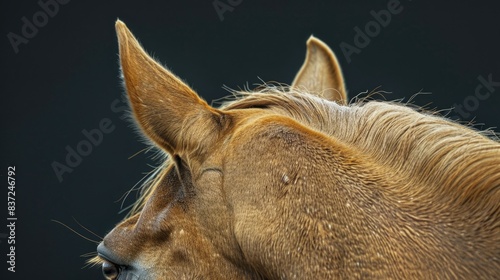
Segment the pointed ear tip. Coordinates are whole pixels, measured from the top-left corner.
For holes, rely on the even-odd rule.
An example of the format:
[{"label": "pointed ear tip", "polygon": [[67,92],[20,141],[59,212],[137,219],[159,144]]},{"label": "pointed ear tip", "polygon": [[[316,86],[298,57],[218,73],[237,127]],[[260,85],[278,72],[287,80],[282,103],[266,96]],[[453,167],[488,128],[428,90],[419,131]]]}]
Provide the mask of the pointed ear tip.
[{"label": "pointed ear tip", "polygon": [[115,23],[115,27],[116,29],[125,27],[126,29],[126,27],[125,23],[118,18],[117,19]]},{"label": "pointed ear tip", "polygon": [[317,38],[312,34],[311,34],[308,39],[308,41],[315,39]]},{"label": "pointed ear tip", "polygon": [[131,33],[125,23],[118,19],[117,20],[115,24],[115,29],[118,36],[119,41],[121,41],[127,37],[131,35]]},{"label": "pointed ear tip", "polygon": [[308,46],[324,47],[322,48],[327,47],[326,43],[325,43],[321,40],[316,37],[315,38],[312,34],[307,41],[307,46],[310,47]]},{"label": "pointed ear tip", "polygon": [[306,43],[308,46],[312,43],[318,39],[313,35],[311,35],[306,42]]},{"label": "pointed ear tip", "polygon": [[115,26],[116,33],[118,38],[118,43],[120,46],[124,46],[125,42],[129,42],[133,44],[135,38],[124,22],[117,20]]}]

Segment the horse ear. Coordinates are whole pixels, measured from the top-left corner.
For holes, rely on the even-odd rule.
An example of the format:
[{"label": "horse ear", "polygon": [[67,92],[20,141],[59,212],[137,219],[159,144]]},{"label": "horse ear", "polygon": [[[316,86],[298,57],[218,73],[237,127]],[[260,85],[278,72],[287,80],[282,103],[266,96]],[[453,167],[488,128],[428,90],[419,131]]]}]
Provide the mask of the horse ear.
[{"label": "horse ear", "polygon": [[211,107],[203,100],[187,85],[148,55],[124,23],[118,20],[115,26],[118,37],[121,68],[128,96],[135,118],[145,134],[168,152],[172,154],[178,154],[199,148],[202,141],[206,143],[217,133],[217,128],[220,127],[221,112]]},{"label": "horse ear", "polygon": [[347,104],[347,97],[342,72],[340,66],[336,57],[329,47],[320,40],[312,36],[307,40],[307,51],[305,60],[301,68],[295,78],[292,84],[292,88],[302,89],[317,95],[328,100],[335,101],[340,104]]}]

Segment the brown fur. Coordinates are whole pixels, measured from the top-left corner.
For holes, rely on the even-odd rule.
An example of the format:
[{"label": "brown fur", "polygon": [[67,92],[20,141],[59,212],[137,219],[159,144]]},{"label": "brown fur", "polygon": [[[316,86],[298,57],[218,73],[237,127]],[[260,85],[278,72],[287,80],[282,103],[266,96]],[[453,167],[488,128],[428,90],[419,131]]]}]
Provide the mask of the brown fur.
[{"label": "brown fur", "polygon": [[122,276],[133,274],[142,279],[280,279],[409,278],[490,279],[497,277],[500,267],[500,144],[478,132],[440,117],[418,112],[400,104],[385,102],[362,102],[348,105],[341,71],[333,54],[325,44],[312,37],[308,42],[308,54],[304,65],[290,88],[268,87],[258,92],[241,93],[242,97],[217,109],[211,107],[184,83],[148,56],[122,22],[117,22],[121,63],[127,90],[135,118],[146,135],[172,157],[153,180],[131,215],[108,234],[103,241],[109,260],[124,266]]}]

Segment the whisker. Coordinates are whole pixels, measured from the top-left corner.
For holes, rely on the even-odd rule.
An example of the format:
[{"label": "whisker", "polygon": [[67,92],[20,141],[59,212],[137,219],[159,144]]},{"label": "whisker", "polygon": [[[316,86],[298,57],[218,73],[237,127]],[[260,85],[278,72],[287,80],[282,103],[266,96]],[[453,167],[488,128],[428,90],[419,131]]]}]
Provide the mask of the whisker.
[{"label": "whisker", "polygon": [[150,149],[151,148],[147,147],[145,148],[144,148],[140,150],[134,154],[132,155],[128,158],[129,160],[133,158],[139,154],[145,151],[146,150]]},{"label": "whisker", "polygon": [[144,177],[137,182],[137,183],[132,186],[132,188],[125,192],[120,198],[115,201],[115,203],[121,201],[122,201],[120,208],[122,208],[124,203],[126,200],[129,194],[132,192],[140,189],[140,185],[137,189],[136,186],[143,181],[146,176],[144,176]]},{"label": "whisker", "polygon": [[84,226],[76,220],[77,219],[73,217],[74,221],[81,227],[90,233],[102,240],[103,238],[104,240],[104,238],[94,232],[90,230],[86,227]]},{"label": "whisker", "polygon": [[132,191],[138,190],[142,187],[140,185],[137,189],[136,186],[138,185],[147,178],[147,176],[152,172],[154,171],[149,171],[151,172],[146,173],[137,183],[132,186],[132,188],[127,191],[117,200],[115,202],[122,200],[122,202],[120,208],[122,208],[124,203],[126,200],[128,196]]},{"label": "whisker", "polygon": [[90,268],[96,265],[95,263],[87,263],[82,267],[81,268],[82,270],[88,268]]},{"label": "whisker", "polygon": [[98,244],[101,242],[94,240],[93,240],[79,233],[75,230],[63,223],[57,220],[53,220],[53,218],[51,221],[59,224],[65,227],[69,230],[71,231],[82,238],[88,241],[92,242],[96,244]]},{"label": "whisker", "polygon": [[[120,206],[120,208],[123,208],[123,205],[127,198],[129,194],[133,191],[140,189],[140,187],[136,189],[136,186],[144,180],[145,177],[146,179],[147,173],[143,178],[136,183],[132,188],[127,191],[118,199],[114,202],[117,202],[121,200],[122,202]],[[153,148],[150,146],[143,149],[142,149],[131,156],[127,159],[130,159],[136,156],[140,153],[144,152],[146,153],[148,152]]]},{"label": "whisker", "polygon": [[88,256],[89,259],[87,261],[85,265],[80,268],[83,269],[84,269],[93,267],[100,264],[100,260],[99,255],[98,257],[96,252],[93,256]]},{"label": "whisker", "polygon": [[[122,202],[120,206],[120,209],[122,209],[127,198],[130,194],[133,191],[141,189],[142,186],[146,184],[146,182],[150,177],[151,179],[151,174],[155,174],[157,171],[157,169],[153,169],[145,174],[134,186],[123,195],[122,196],[122,197],[117,201],[122,200]],[[140,184],[143,182],[144,182],[144,184]],[[136,187],[139,185],[139,186],[137,189]]]},{"label": "whisker", "polygon": [[94,266],[102,264],[102,258],[97,255],[97,252],[95,255],[88,258],[86,262],[86,265],[81,269],[89,267],[94,267]]},{"label": "whisker", "polygon": [[80,255],[80,257],[85,257],[85,258],[97,256],[97,252],[94,251],[92,252],[85,253]]},{"label": "whisker", "polygon": [[134,207],[135,203],[135,202],[125,207],[122,207],[118,213],[119,214],[121,214],[127,211],[133,207]]}]

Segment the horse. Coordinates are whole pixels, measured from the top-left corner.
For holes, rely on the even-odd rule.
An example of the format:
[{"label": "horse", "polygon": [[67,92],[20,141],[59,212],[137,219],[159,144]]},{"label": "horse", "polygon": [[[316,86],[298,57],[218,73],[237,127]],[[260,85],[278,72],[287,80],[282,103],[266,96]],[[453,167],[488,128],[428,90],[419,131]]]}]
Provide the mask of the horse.
[{"label": "horse", "polygon": [[335,55],[325,43],[312,36],[307,42],[306,58],[291,85],[266,84],[253,91],[234,91],[234,98],[215,108],[205,101],[183,81],[148,55],[124,23],[118,20],[116,24],[121,68],[125,87],[135,121],[145,137],[167,157],[144,188],[130,215],[108,233],[98,247],[94,262],[101,263],[105,279],[474,279],[494,279],[500,274],[500,143],[489,134],[458,123],[436,113],[419,110],[401,102],[366,100],[348,101],[341,68]]}]

